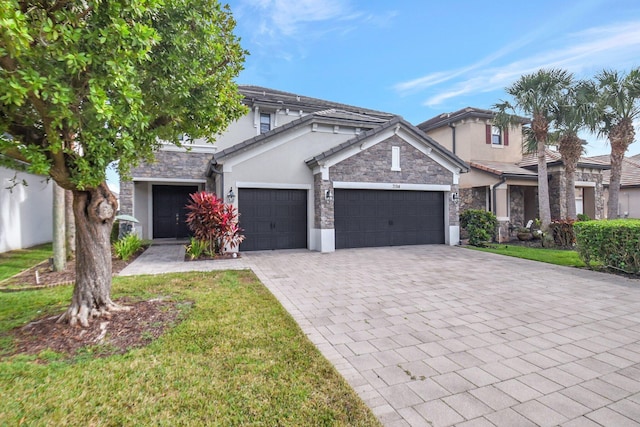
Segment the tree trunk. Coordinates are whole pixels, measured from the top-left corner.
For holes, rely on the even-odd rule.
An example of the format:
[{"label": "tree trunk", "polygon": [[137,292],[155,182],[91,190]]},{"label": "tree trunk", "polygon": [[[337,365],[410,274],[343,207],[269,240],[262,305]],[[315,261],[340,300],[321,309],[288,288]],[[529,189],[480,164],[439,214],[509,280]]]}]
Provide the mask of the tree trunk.
[{"label": "tree trunk", "polygon": [[625,150],[611,141],[611,147],[610,162],[611,166],[609,187],[607,209],[607,219],[614,219],[618,218],[619,212],[619,195],[621,178],[622,162]]},{"label": "tree trunk", "polygon": [[609,139],[611,148],[610,161],[611,167],[608,199],[607,208],[607,219],[618,219],[619,211],[619,196],[623,159],[628,147],[633,141],[635,137],[635,133],[631,119],[623,119],[617,125],[613,126],[609,134]]},{"label": "tree trunk", "polygon": [[546,153],[545,151],[546,145],[544,140],[538,140],[538,148],[537,152],[538,156],[538,193],[539,213],[541,224],[541,229],[545,232],[547,231],[551,222],[551,218],[549,196],[549,189],[547,173]]},{"label": "tree trunk", "polygon": [[566,218],[572,220],[577,220],[577,215],[575,198],[575,173],[580,157],[583,152],[582,140],[574,133],[568,133],[563,136],[559,142],[559,150],[564,164],[565,180],[565,196]]},{"label": "tree trunk", "polygon": [[54,181],[53,186],[53,267],[53,271],[64,271],[66,264],[65,237],[65,190],[56,183]]},{"label": "tree trunk", "polygon": [[65,216],[66,222],[65,227],[66,239],[66,251],[67,259],[72,259],[75,257],[76,247],[75,224],[74,214],[73,209],[73,193],[69,190],[65,190]]},{"label": "tree trunk", "polygon": [[567,219],[572,220],[576,220],[577,218],[576,202],[575,183],[575,171],[576,167],[573,165],[565,164],[566,186],[566,199],[565,197],[566,205]]},{"label": "tree trunk", "polygon": [[90,318],[102,316],[109,317],[111,312],[127,309],[116,304],[110,299],[112,272],[110,238],[110,233],[116,210],[116,200],[104,182],[99,187],[83,191],[73,190],[73,206],[76,228],[76,241],[78,249],[76,259],[76,281],[71,305],[65,313],[59,318],[58,322],[67,321],[73,326],[79,322],[81,326],[88,326]]}]

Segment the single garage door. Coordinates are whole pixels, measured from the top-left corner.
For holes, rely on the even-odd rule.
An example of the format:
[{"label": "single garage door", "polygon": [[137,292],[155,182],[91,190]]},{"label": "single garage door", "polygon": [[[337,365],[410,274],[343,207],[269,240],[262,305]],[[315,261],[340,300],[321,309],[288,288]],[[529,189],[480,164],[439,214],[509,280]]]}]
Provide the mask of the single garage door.
[{"label": "single garage door", "polygon": [[239,220],[240,226],[244,229],[243,233],[246,237],[240,247],[240,251],[248,251],[280,249],[307,248],[307,190],[271,189],[262,189],[240,188],[238,192],[238,207],[240,215]]},{"label": "single garage door", "polygon": [[336,248],[348,248],[428,244],[444,244],[444,192],[368,190],[335,189],[334,195]]}]

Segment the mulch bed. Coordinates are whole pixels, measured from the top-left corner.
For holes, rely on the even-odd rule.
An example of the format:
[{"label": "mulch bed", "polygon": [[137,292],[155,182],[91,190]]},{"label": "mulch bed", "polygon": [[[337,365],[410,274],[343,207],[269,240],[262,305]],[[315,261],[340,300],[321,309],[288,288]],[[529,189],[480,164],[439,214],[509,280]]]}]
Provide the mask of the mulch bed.
[{"label": "mulch bed", "polygon": [[125,353],[131,349],[145,346],[160,336],[166,328],[174,325],[179,319],[179,315],[182,311],[177,302],[153,299],[146,301],[132,302],[124,300],[117,301],[122,305],[128,306],[131,310],[114,313],[110,318],[102,318],[92,319],[88,328],[76,327],[71,327],[67,324],[56,323],[58,315],[35,320],[22,327],[16,328],[8,334],[14,339],[15,350],[6,356],[21,354],[36,355],[47,349],[71,357],[75,355],[83,348],[92,348],[92,357],[105,357],[111,355]]},{"label": "mulch bed", "polygon": [[[0,358],[19,354],[36,355],[46,349],[71,357],[76,356],[80,350],[92,348],[91,357],[103,357],[115,354],[122,354],[131,349],[145,346],[158,337],[168,328],[180,320],[180,315],[183,311],[184,304],[155,298],[145,301],[118,300],[117,303],[130,307],[129,311],[116,312],[109,318],[91,319],[88,328],[76,327],[56,323],[60,314],[36,319],[24,326],[16,328],[6,334],[13,339],[14,349],[8,353],[3,354]],[[64,271],[55,272],[50,270],[48,261],[0,283],[0,291],[35,291],[42,288],[75,283],[75,261],[68,262]],[[115,276],[145,250],[143,249],[126,262],[113,257],[112,271]],[[35,271],[38,271],[39,283],[36,283]]]}]

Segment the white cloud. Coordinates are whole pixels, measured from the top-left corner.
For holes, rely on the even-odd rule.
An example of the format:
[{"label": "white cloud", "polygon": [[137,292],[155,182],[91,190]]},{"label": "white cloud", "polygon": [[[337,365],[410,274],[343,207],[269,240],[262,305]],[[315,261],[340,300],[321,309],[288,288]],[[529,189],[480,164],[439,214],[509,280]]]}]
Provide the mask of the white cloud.
[{"label": "white cloud", "polygon": [[301,33],[304,29],[305,25],[309,23],[338,20],[349,20],[359,15],[351,10],[347,0],[325,0],[321,2],[316,0],[245,0],[241,7],[253,9],[249,14],[255,16],[259,16],[259,24],[256,31],[262,35],[268,35],[273,37],[284,36],[290,37]]},{"label": "white cloud", "polygon": [[[603,68],[625,69],[640,65],[637,58],[640,57],[640,20],[592,28],[564,36],[564,45],[552,50],[535,53],[530,53],[534,46],[532,37],[526,37],[491,54],[476,63],[456,70],[438,71],[410,81],[396,84],[394,88],[399,92],[418,92],[430,87],[441,89],[423,103],[427,106],[436,106],[448,99],[501,89],[508,86],[524,74],[530,73],[542,68],[562,68],[574,73],[579,77],[587,77]],[[508,64],[487,67],[503,57],[512,57]],[[515,53],[529,55],[519,59],[513,58]],[[530,44],[527,50],[517,48]],[[442,84],[447,82],[452,82],[447,86]]]}]

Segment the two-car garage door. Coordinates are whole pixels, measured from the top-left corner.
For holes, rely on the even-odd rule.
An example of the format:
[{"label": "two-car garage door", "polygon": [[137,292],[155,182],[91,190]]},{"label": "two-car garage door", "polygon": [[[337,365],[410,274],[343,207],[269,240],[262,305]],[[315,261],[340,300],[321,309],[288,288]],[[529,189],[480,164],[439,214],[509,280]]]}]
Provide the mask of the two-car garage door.
[{"label": "two-car garage door", "polygon": [[[419,191],[385,190],[336,189],[334,203],[335,237],[336,249],[345,248],[425,244],[444,244],[444,193]],[[307,248],[307,190],[257,189],[241,188],[239,192],[240,223],[246,237],[240,248],[243,251],[278,249]]]},{"label": "two-car garage door", "polygon": [[391,191],[381,190],[335,189],[335,227],[336,249],[345,248],[388,246],[428,244],[439,244],[444,243],[444,192],[410,191],[397,190]]}]

